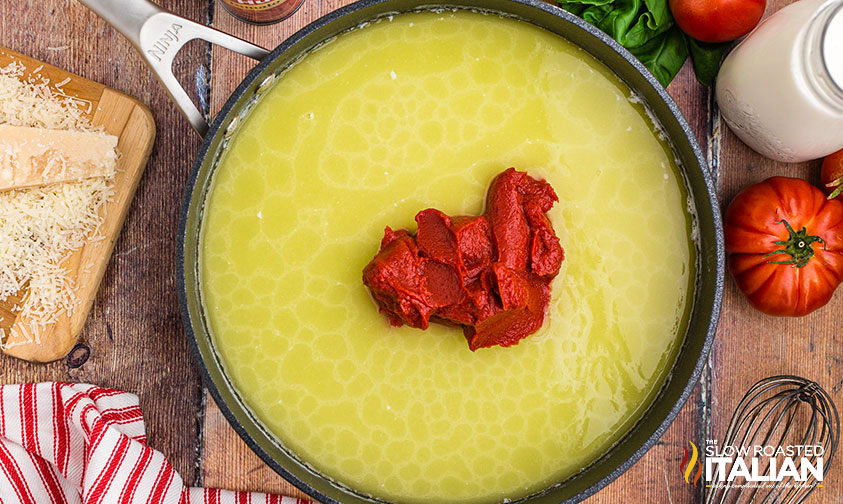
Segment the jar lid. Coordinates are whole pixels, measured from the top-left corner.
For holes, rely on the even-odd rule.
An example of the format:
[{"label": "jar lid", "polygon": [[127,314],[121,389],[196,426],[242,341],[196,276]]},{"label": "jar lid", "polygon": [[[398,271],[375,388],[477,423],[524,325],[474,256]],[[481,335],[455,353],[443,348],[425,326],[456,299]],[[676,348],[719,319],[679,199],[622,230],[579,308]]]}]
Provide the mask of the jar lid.
[{"label": "jar lid", "polygon": [[843,91],[843,3],[832,14],[826,25],[825,31],[822,37],[821,53],[824,62],[832,81]]}]

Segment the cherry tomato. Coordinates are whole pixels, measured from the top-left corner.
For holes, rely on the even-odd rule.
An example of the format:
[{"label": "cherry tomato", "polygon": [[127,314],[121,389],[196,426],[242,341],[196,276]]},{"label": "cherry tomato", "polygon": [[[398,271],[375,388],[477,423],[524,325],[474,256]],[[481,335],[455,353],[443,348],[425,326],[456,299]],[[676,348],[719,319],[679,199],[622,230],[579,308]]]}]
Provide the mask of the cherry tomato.
[{"label": "cherry tomato", "polygon": [[828,198],[831,199],[835,198],[843,192],[843,149],[825,157],[822,165],[821,176],[824,191],[829,195]]},{"label": "cherry tomato", "polygon": [[766,0],[669,0],[669,6],[678,25],[684,32],[693,38],[705,42],[725,42],[734,40],[746,34],[754,28],[760,20],[766,7]]},{"label": "cherry tomato", "polygon": [[822,191],[801,179],[775,177],[743,189],[729,204],[724,217],[725,246],[728,257],[728,267],[739,289],[753,307],[767,314],[778,316],[800,316],[805,315],[825,305],[843,279],[843,201],[827,200]]}]

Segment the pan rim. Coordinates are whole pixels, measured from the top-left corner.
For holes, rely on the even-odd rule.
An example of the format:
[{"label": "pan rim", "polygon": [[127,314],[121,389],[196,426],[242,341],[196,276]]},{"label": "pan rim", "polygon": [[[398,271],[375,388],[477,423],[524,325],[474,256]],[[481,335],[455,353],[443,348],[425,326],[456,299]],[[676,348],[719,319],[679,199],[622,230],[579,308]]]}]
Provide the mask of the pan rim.
[{"label": "pan rim", "polygon": [[[341,502],[309,484],[278,461],[248,431],[233,410],[238,409],[247,415],[257,429],[266,431],[233,387],[211,342],[204,320],[201,306],[191,309],[192,305],[201,305],[196,282],[188,282],[188,268],[194,269],[193,274],[198,279],[198,256],[193,262],[187,254],[194,255],[201,225],[201,211],[215,167],[211,167],[197,191],[197,185],[202,168],[223,150],[220,146],[231,123],[241,116],[242,100],[266,72],[294,46],[316,31],[359,11],[373,7],[384,7],[377,15],[400,11],[388,9],[391,0],[359,0],[327,14],[309,24],[281,43],[242,80],[215,118],[197,154],[186,185],[179,223],[177,273],[180,281],[179,298],[183,324],[190,347],[204,384],[231,426],[250,448],[272,469],[302,491],[326,504]],[[659,439],[673,422],[698,383],[712,346],[721,309],[725,271],[725,258],[722,224],[713,178],[695,136],[676,103],[648,70],[624,48],[600,30],[556,6],[537,0],[500,0],[505,3],[542,11],[574,26],[601,42],[633,67],[666,106],[684,134],[681,139],[688,142],[696,162],[681,171],[699,169],[704,183],[704,200],[698,200],[689,195],[696,204],[705,203],[711,210],[714,250],[712,306],[704,340],[694,366],[676,401],[645,441],[627,458],[607,474],[561,502],[578,502],[598,492],[635,464]],[[670,373],[652,402],[636,423],[604,454],[591,463],[589,467],[609,454],[639,427],[639,423],[661,399],[672,379],[691,330],[689,318],[689,326]],[[413,10],[428,8],[473,8],[458,0],[435,2],[421,0]],[[343,493],[356,492],[329,479],[320,473],[315,475]],[[594,57],[617,75],[617,71],[587,48],[573,42]],[[234,397],[236,408],[232,407],[219,388],[225,388]],[[188,223],[192,211],[200,212],[196,229]],[[702,274],[703,251],[698,243],[698,275]],[[208,340],[209,351],[203,350],[197,331]],[[561,483],[520,500],[528,500],[544,494]],[[694,304],[699,303],[700,278],[697,279]],[[218,383],[211,371],[212,365],[224,382]],[[194,331],[194,319],[201,321],[202,330]],[[502,8],[488,7],[487,11],[509,13]],[[314,472],[292,456],[306,471]],[[564,481],[577,478],[582,472]],[[197,193],[203,193],[196,203]],[[306,47],[303,55],[313,48]],[[696,311],[692,305],[691,318]],[[676,140],[671,138],[671,148]]]}]

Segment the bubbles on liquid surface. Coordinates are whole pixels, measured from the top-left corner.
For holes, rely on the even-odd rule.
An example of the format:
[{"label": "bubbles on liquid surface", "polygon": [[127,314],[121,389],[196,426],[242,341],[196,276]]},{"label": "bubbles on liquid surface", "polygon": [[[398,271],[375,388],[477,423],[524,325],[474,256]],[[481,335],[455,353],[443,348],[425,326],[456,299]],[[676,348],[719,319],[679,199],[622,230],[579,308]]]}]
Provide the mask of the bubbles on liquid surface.
[{"label": "bubbles on liquid surface", "polygon": [[[642,110],[625,99],[630,90],[581,50],[531,25],[483,14],[442,12],[396,16],[342,36],[305,58],[283,76],[241,127],[216,176],[205,219],[202,255],[203,293],[215,342],[235,385],[257,415],[294,453],[326,474],[364,492],[404,502],[473,502],[519,498],[572,474],[606,450],[634,421],[661,383],[678,347],[677,322],[683,316],[692,261],[684,194],[672,169],[672,155],[655,137]],[[561,199],[549,214],[568,256],[554,285],[547,325],[515,347],[469,351],[460,330],[434,325],[427,331],[390,327],[375,307],[361,281],[361,270],[376,252],[385,226],[414,229],[413,216],[431,206],[452,214],[479,214],[491,178],[510,165],[548,179]]]}]

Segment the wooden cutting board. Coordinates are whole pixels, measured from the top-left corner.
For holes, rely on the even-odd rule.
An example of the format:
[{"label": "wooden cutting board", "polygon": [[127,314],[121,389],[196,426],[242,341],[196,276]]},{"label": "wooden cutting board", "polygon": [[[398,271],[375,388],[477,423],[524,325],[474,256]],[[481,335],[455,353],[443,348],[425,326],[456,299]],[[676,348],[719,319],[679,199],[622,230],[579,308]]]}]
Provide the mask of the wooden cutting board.
[{"label": "wooden cutting board", "polygon": [[[33,342],[25,335],[30,323],[14,309],[19,303],[27,301],[26,288],[16,296],[0,302],[0,327],[6,330],[7,336],[4,354],[35,362],[50,362],[64,357],[76,344],[92,305],[139,181],[151,152],[155,136],[155,127],[151,112],[138,100],[105,86],[5,48],[0,47],[0,67],[5,67],[16,60],[25,66],[23,79],[46,77],[55,92],[79,99],[85,116],[96,126],[102,126],[105,132],[117,136],[119,157],[115,179],[114,197],[101,208],[100,213],[105,219],[98,234],[106,239],[89,242],[71,254],[62,265],[70,271],[75,282],[80,303],[72,313],[61,312],[56,323],[45,328],[37,336],[37,342]],[[61,84],[61,89],[56,88],[54,84]]]}]

